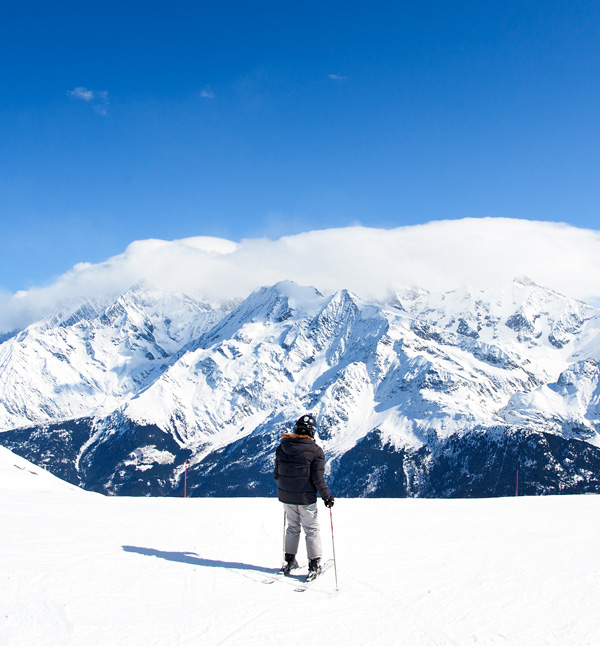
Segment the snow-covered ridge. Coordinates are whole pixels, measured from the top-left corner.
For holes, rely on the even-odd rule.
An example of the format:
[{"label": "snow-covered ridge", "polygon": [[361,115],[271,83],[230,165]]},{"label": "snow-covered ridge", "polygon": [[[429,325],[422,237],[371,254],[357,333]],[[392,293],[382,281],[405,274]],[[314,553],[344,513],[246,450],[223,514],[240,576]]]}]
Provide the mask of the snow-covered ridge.
[{"label": "snow-covered ridge", "polygon": [[142,389],[163,370],[170,357],[217,322],[227,310],[212,307],[183,295],[160,292],[147,284],[138,284],[113,300],[72,303],[0,345],[0,426],[2,430],[23,426],[48,423],[60,420],[109,414]]},{"label": "snow-covered ridge", "polygon": [[[0,430],[38,428],[34,446],[40,446],[40,428],[54,429],[85,418],[88,431],[66,431],[79,475],[84,479],[97,470],[94,461],[112,459],[115,473],[147,473],[153,464],[161,471],[165,486],[178,487],[183,460],[214,473],[233,460],[231,451],[256,458],[255,467],[267,476],[269,449],[281,430],[304,411],[313,411],[320,423],[319,437],[329,457],[333,475],[348,453],[376,442],[412,460],[422,448],[432,451],[453,437],[498,428],[548,433],[597,445],[600,428],[598,364],[600,360],[600,315],[596,309],[520,278],[501,290],[465,289],[438,295],[413,287],[384,302],[363,300],[345,289],[326,296],[315,289],[286,282],[259,289],[239,304],[210,305],[182,295],[163,292],[143,283],[108,301],[73,304],[0,344]],[[403,479],[410,483],[412,476],[405,463]],[[368,480],[375,488],[382,476]],[[53,429],[45,434],[57,441]],[[418,469],[427,469],[420,458]],[[115,442],[121,446],[115,458]]]}]

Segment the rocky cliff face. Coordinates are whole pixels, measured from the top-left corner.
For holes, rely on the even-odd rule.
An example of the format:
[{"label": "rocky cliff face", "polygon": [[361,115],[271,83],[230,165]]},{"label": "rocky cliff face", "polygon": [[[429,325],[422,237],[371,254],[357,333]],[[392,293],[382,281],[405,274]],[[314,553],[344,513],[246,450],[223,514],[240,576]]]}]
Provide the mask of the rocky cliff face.
[{"label": "rocky cliff face", "polygon": [[319,438],[328,459],[328,476],[334,493],[351,496],[476,496],[513,494],[518,468],[521,493],[597,491],[600,472],[598,362],[600,358],[600,316],[597,310],[539,286],[523,278],[499,291],[431,294],[415,288],[398,293],[387,302],[367,302],[344,290],[326,297],[314,289],[286,283],[260,289],[240,303],[211,305],[180,295],[159,293],[148,285],[138,285],[112,301],[76,304],[2,342],[0,349],[0,442],[70,481],[104,493],[136,495],[182,494],[184,463],[188,464],[188,490],[193,495],[270,495],[275,491],[271,475],[273,453],[280,437],[305,410],[313,413],[319,421]]}]

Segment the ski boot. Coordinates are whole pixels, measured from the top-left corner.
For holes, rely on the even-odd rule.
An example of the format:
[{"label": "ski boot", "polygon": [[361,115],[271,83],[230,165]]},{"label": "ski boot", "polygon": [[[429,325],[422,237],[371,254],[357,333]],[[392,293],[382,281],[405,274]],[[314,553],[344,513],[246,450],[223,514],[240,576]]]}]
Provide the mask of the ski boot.
[{"label": "ski boot", "polygon": [[306,578],[306,582],[309,582],[313,580],[321,573],[322,569],[320,562],[320,558],[314,558],[309,560],[309,570],[308,574]]},{"label": "ski boot", "polygon": [[289,575],[292,570],[298,568],[299,566],[294,554],[285,553],[285,559],[286,563],[282,566],[279,572],[280,575]]}]

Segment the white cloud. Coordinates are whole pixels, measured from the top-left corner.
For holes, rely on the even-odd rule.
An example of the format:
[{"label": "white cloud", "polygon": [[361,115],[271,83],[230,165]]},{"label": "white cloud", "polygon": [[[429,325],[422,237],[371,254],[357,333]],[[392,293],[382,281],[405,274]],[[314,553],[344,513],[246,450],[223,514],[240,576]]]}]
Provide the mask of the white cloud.
[{"label": "white cloud", "polygon": [[95,93],[91,90],[84,87],[77,87],[72,90],[68,91],[68,95],[74,98],[80,99],[88,102],[94,99]]},{"label": "white cloud", "polygon": [[82,100],[92,104],[93,108],[98,114],[105,115],[107,114],[107,110],[109,103],[108,92],[104,90],[102,91],[94,91],[82,86],[79,86],[67,92],[67,94],[73,98]]},{"label": "white cloud", "polygon": [[203,98],[211,99],[215,98],[215,94],[214,93],[210,88],[211,87],[206,87],[200,92],[200,96]]},{"label": "white cloud", "polygon": [[330,74],[329,73],[328,78],[335,81],[342,81],[346,80],[347,77],[342,75],[336,74]]},{"label": "white cloud", "polygon": [[329,292],[345,287],[363,296],[383,297],[393,289],[416,284],[433,291],[444,291],[467,285],[485,288],[507,284],[518,276],[528,276],[538,283],[570,296],[591,302],[600,298],[600,232],[555,223],[496,218],[484,218],[434,222],[388,230],[360,227],[313,231],[277,239],[248,239],[237,243],[222,239],[199,237],[173,241],[145,240],[131,243],[124,252],[98,264],[78,264],[51,285],[12,296],[4,295],[0,315],[0,331],[23,327],[52,311],[59,302],[73,298],[121,292],[143,277],[163,289],[182,291],[209,299],[244,297],[257,287],[288,279]]}]

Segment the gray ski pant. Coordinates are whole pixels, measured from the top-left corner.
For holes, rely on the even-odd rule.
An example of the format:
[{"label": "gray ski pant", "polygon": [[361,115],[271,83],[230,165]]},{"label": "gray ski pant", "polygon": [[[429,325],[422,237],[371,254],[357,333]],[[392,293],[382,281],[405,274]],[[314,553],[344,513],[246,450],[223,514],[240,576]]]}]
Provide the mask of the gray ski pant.
[{"label": "gray ski pant", "polygon": [[302,528],[305,532],[307,555],[308,559],[318,558],[322,558],[322,551],[317,509],[317,502],[307,505],[296,505],[283,503],[286,515],[287,523],[287,527],[285,537],[285,552],[291,554],[297,554],[301,531]]}]

